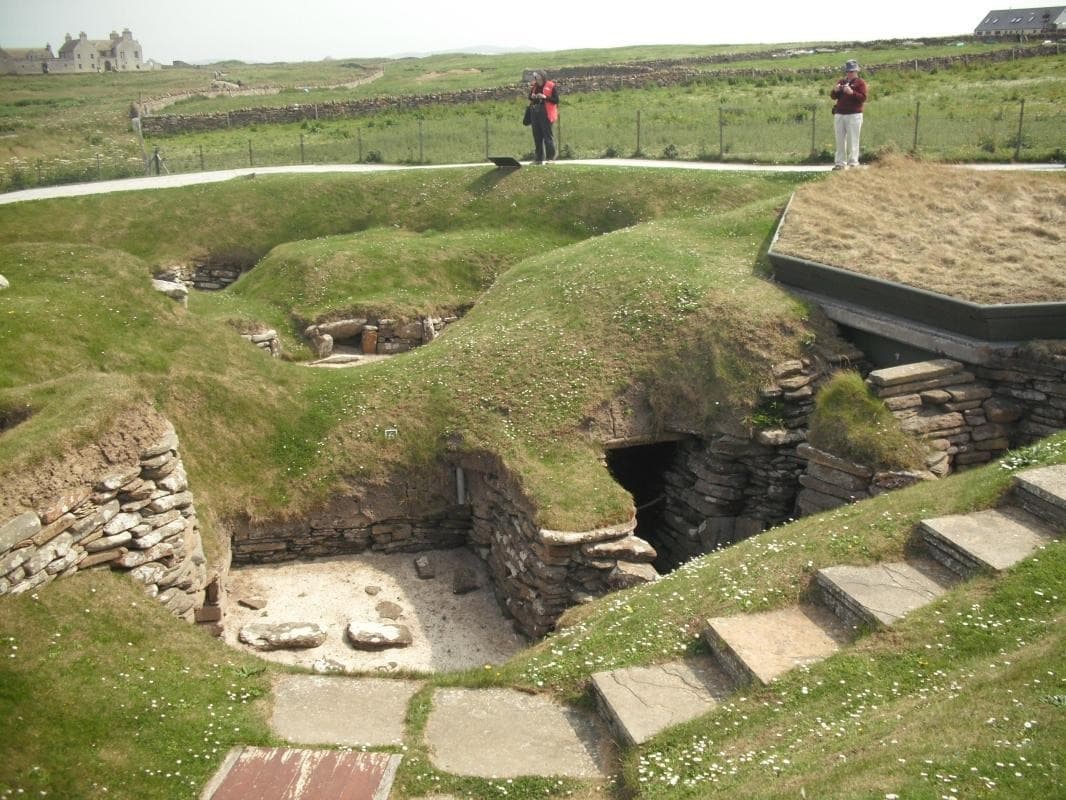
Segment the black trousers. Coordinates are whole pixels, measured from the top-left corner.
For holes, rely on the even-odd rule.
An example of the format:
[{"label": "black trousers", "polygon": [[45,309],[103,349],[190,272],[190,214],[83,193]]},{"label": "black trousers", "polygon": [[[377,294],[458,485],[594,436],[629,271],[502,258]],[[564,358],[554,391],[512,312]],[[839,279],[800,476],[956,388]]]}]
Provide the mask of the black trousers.
[{"label": "black trousers", "polygon": [[547,160],[554,160],[556,156],[556,148],[552,125],[548,120],[546,109],[542,103],[533,108],[531,127],[534,141],[535,161],[539,163]]}]

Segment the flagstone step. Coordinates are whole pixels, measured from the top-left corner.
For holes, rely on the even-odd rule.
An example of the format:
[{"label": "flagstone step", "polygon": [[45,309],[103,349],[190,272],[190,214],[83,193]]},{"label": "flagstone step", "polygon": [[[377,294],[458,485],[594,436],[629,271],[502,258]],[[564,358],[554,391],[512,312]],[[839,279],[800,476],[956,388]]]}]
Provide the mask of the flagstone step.
[{"label": "flagstone step", "polygon": [[724,668],[738,684],[757,683],[766,684],[795,667],[808,665],[824,659],[835,653],[850,640],[849,629],[830,611],[822,606],[802,605],[765,612],[710,619],[704,631],[704,638]]},{"label": "flagstone step", "polygon": [[1054,539],[1054,533],[1039,518],[1018,508],[1009,506],[961,515],[957,515],[921,520],[919,530],[930,554],[940,563],[965,579],[976,573],[1002,571],[1021,561]]},{"label": "flagstone step", "polygon": [[1066,529],[1066,464],[1028,470],[1015,476],[1014,496],[1019,506],[1048,522],[1060,536]]},{"label": "flagstone step", "polygon": [[711,657],[695,657],[649,667],[633,667],[601,672],[592,675],[592,688],[601,714],[617,741],[626,746],[642,744],[666,728],[691,720],[715,708],[719,700],[734,688],[729,677]]},{"label": "flagstone step", "polygon": [[916,559],[908,562],[883,563],[867,566],[835,566],[819,570],[816,575],[816,581],[825,603],[848,627],[856,629],[868,626],[877,627],[890,625],[906,614],[931,602],[943,594],[959,578],[943,566],[931,560]]}]

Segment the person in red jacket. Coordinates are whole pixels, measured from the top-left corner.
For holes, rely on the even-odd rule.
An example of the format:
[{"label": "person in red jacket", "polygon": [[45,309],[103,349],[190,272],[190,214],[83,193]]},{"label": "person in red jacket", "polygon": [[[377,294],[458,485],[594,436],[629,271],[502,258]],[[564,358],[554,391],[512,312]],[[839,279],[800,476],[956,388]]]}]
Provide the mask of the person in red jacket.
[{"label": "person in red jacket", "polygon": [[845,76],[836,83],[829,94],[836,102],[833,109],[836,146],[834,169],[842,169],[859,166],[860,138],[864,105],[867,99],[867,84],[858,76],[859,66],[856,60],[848,60],[844,66]]},{"label": "person in red jacket", "polygon": [[529,98],[532,113],[531,126],[534,142],[535,164],[554,161],[556,157],[556,148],[552,127],[558,118],[557,97],[554,81],[549,80],[544,71],[538,70],[533,73],[533,80],[530,85]]}]

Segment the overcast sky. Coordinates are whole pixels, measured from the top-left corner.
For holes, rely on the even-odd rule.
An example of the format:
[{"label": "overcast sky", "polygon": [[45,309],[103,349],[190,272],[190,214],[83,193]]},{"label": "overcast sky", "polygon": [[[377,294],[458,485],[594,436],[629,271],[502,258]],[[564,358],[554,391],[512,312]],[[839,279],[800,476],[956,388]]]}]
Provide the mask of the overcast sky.
[{"label": "overcast sky", "polygon": [[38,47],[48,43],[57,51],[67,32],[76,37],[81,30],[97,40],[128,27],[141,44],[145,58],[168,64],[176,59],[198,63],[232,58],[250,62],[299,61],[482,50],[487,47],[532,50],[599,48],[647,44],[685,44],[770,43],[957,35],[971,32],[989,9],[1011,7],[1005,3],[990,5],[984,0],[871,0],[860,2],[829,2],[825,0],[769,0],[763,3],[698,0],[653,0],[643,3],[572,0],[568,2],[508,2],[504,0],[407,0],[379,2],[360,0],[179,0],[173,3],[120,0],[0,0],[0,47]]}]

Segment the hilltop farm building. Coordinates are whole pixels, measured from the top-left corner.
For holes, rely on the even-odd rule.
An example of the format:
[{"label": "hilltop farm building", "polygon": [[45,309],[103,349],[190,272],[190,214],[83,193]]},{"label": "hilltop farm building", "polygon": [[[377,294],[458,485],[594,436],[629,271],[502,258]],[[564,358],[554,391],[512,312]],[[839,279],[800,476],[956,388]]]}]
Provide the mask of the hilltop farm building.
[{"label": "hilltop farm building", "polygon": [[1066,6],[1036,8],[995,10],[988,12],[974,31],[974,35],[979,37],[996,36],[1018,36],[1046,34],[1066,30]]},{"label": "hilltop farm building", "polygon": [[59,74],[122,71],[136,71],[154,68],[154,63],[144,61],[141,45],[133,37],[130,29],[126,28],[119,34],[113,31],[107,40],[89,39],[84,31],[75,40],[68,33],[57,55],[48,43],[44,47],[20,49],[10,48],[0,48],[0,73],[21,75],[40,74]]}]

